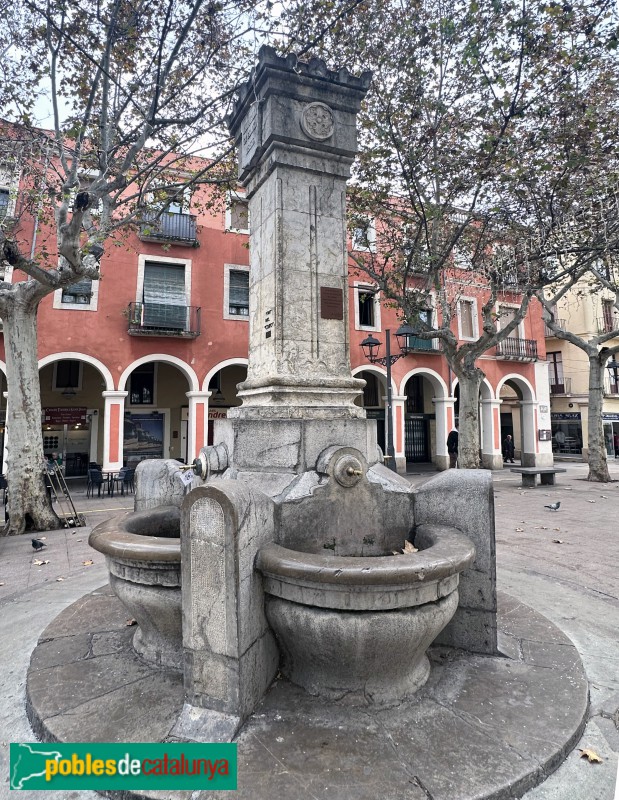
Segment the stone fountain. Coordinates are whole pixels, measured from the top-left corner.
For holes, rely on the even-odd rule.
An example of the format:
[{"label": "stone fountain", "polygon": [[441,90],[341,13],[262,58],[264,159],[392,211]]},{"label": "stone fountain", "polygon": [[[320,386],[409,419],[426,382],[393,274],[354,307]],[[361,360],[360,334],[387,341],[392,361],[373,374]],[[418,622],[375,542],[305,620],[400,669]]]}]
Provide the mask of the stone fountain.
[{"label": "stone fountain", "polygon": [[[433,482],[414,494],[408,482],[383,465],[374,425],[355,402],[364,384],[350,375],[345,207],[346,183],[356,151],[356,115],[370,82],[369,73],[356,78],[345,69],[330,73],[319,60],[306,64],[263,47],[257,67],[242,89],[228,123],[239,148],[239,179],[247,191],[251,221],[250,310],[250,348],[247,380],[238,387],[242,403],[215,427],[216,445],[201,452],[192,489],[183,499],[175,462],[143,464],[137,474],[137,514],[157,505],[181,505],[182,654],[178,646],[181,624],[162,645],[162,634],[149,623],[160,612],[144,607],[145,587],[118,580],[118,570],[135,575],[112,546],[110,525],[94,532],[90,542],[107,555],[121,601],[140,599],[127,606],[139,623],[135,646],[164,664],[183,663],[187,703],[179,726],[189,736],[197,724],[213,738],[231,738],[260,701],[278,671],[313,695],[354,704],[391,705],[411,696],[426,682],[431,668],[425,651],[453,619],[443,639],[479,652],[496,652],[491,489],[485,474],[463,474],[447,479],[476,500],[477,516],[459,512],[457,528],[451,510],[443,508],[445,478]],[[150,538],[154,564],[170,549],[170,540]],[[485,568],[472,569],[476,545]],[[154,602],[161,602],[162,587],[149,588]],[[402,554],[406,541],[414,545],[415,553]],[[142,568],[139,579],[146,583],[152,576]],[[464,571],[463,590],[459,601],[458,585]]]},{"label": "stone fountain", "polygon": [[[345,207],[346,183],[356,151],[356,115],[370,82],[370,74],[355,77],[345,69],[330,72],[322,61],[299,62],[265,47],[228,120],[239,151],[239,180],[246,189],[251,219],[250,266],[250,344],[248,376],[238,389],[243,403],[215,425],[215,445],[201,450],[190,487],[185,488],[177,461],[144,461],[136,471],[136,511],[93,530],[90,543],[107,556],[112,587],[138,625],[118,681],[146,664],[163,697],[172,690],[164,723],[149,722],[152,736],[181,741],[238,741],[248,748],[246,798],[271,797],[271,787],[255,783],[263,758],[254,745],[265,732],[271,740],[284,717],[289,741],[306,724],[309,765],[330,774],[323,746],[329,740],[336,748],[347,730],[355,751],[370,722],[388,737],[382,759],[403,730],[402,749],[418,735],[424,745],[434,733],[435,716],[455,707],[447,727],[459,728],[461,693],[474,698],[491,679],[496,709],[513,707],[506,685],[511,663],[498,653],[493,491],[490,472],[461,470],[442,473],[413,490],[408,481],[383,466],[374,424],[355,402],[364,384],[350,375]],[[559,746],[551,742],[544,762],[549,769],[577,735],[583,714],[580,675],[570,674],[565,692],[580,693]],[[58,740],[61,714],[46,719],[35,673],[29,681],[29,715],[40,736]],[[451,751],[438,743],[430,753],[415,745],[411,761],[426,753],[428,775],[438,762],[453,765]],[[522,769],[518,760],[500,786],[524,786],[522,775],[539,777],[538,762]],[[500,716],[483,722],[478,747],[485,757]],[[384,774],[398,798],[400,766],[397,758]],[[426,652],[433,643],[452,666],[431,666]],[[527,697],[544,702],[548,689],[528,679]],[[537,751],[544,736],[525,714],[525,730],[532,730]],[[65,630],[61,619],[51,625],[46,643]],[[118,703],[120,726],[126,717],[127,700]],[[468,798],[464,790],[435,796]],[[501,771],[514,752],[500,753]],[[476,788],[471,797],[499,797]],[[286,797],[299,797],[294,778]],[[99,740],[111,741],[102,726]],[[471,726],[461,735],[472,742]],[[422,797],[418,784],[410,798]]]}]

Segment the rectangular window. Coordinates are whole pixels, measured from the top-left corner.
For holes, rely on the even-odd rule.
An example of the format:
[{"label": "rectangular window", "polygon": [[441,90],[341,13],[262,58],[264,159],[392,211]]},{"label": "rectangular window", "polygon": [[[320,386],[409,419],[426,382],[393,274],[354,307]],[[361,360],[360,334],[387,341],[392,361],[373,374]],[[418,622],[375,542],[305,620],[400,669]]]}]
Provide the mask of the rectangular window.
[{"label": "rectangular window", "polygon": [[474,317],[475,305],[473,300],[460,300],[459,304],[460,318],[460,337],[463,339],[475,339],[475,321]]},{"label": "rectangular window", "polygon": [[185,266],[176,264],[151,262],[147,261],[144,268],[143,297],[143,324],[146,328],[183,330],[187,329],[187,318],[188,312],[185,285]]},{"label": "rectangular window", "polygon": [[55,363],[54,376],[54,389],[58,390],[67,389],[80,389],[81,362],[76,360],[61,360]]},{"label": "rectangular window", "polygon": [[248,234],[250,229],[249,206],[248,200],[243,196],[236,193],[230,193],[228,197],[226,212],[225,228],[229,231]]},{"label": "rectangular window", "polygon": [[353,251],[375,252],[376,248],[376,229],[374,220],[368,219],[353,228],[351,239],[351,247]]},{"label": "rectangular window", "polygon": [[92,280],[88,278],[84,279],[76,283],[63,288],[61,295],[61,303],[72,304],[81,304],[86,305],[90,304],[92,295]]},{"label": "rectangular window", "polygon": [[[508,324],[512,322],[515,316],[516,311],[513,307],[507,306],[500,306],[499,308],[500,324],[501,328],[505,328]],[[512,332],[508,336],[508,338],[519,338],[519,326],[516,326]]]},{"label": "rectangular window", "polygon": [[375,307],[375,299],[376,293],[370,289],[359,288],[358,293],[358,303],[359,325],[366,327],[375,327],[376,322]]},{"label": "rectangular window", "polygon": [[229,314],[236,316],[248,316],[249,312],[249,271],[229,270],[229,290],[228,294]]},{"label": "rectangular window", "polygon": [[154,402],[154,363],[149,363],[137,367],[131,374],[130,378],[129,399],[131,405],[141,405],[139,404],[152,405]]},{"label": "rectangular window", "polygon": [[10,194],[8,189],[0,189],[0,221],[4,219],[7,216],[10,199]]},{"label": "rectangular window", "polygon": [[602,300],[603,324],[603,332],[609,332],[614,330],[618,327],[616,318],[615,317],[615,309],[613,300]]},{"label": "rectangular window", "polygon": [[549,377],[549,381],[551,392],[555,394],[564,392],[564,380],[562,360],[562,352],[558,351],[556,352],[547,352],[547,357]]}]

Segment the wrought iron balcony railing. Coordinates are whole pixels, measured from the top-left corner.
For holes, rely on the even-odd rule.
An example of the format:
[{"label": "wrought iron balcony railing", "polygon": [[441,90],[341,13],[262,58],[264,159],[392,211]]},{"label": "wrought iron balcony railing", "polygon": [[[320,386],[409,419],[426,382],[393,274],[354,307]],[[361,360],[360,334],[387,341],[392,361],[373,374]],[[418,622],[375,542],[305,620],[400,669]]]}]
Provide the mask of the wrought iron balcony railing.
[{"label": "wrought iron balcony railing", "polygon": [[[545,338],[551,338],[556,335],[549,326],[545,324]],[[566,330],[566,324],[565,320],[557,319],[556,318],[555,323],[561,330]]]},{"label": "wrought iron balcony railing", "polygon": [[144,241],[164,241],[198,247],[196,216],[187,214],[164,212],[159,215],[155,213],[149,213],[144,215],[140,224],[139,236]]},{"label": "wrought iron balcony railing", "polygon": [[571,388],[571,377],[564,377],[561,382],[550,382],[550,394],[553,395],[565,394],[568,395],[572,393]]},{"label": "wrought iron balcony railing", "polygon": [[441,352],[441,340],[436,338],[430,339],[424,339],[414,335],[406,336],[406,342],[402,349],[402,351],[406,353],[415,352],[426,352],[437,353]]},{"label": "wrought iron balcony railing", "polygon": [[175,305],[162,303],[152,303],[130,302],[128,312],[128,334],[136,336],[166,336],[186,338],[195,338],[200,335],[200,321],[201,307]]},{"label": "wrought iron balcony railing", "polygon": [[509,360],[531,361],[538,359],[537,345],[537,341],[512,337],[508,337],[496,345],[496,354],[498,358]]}]

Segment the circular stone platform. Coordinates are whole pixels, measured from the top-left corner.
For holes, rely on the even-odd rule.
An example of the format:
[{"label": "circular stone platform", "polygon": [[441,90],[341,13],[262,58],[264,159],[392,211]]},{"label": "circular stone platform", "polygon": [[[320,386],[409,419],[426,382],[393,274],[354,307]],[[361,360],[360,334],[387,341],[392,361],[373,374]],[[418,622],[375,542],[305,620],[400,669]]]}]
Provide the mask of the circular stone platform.
[{"label": "circular stone platform", "polygon": [[[113,792],[109,796],[125,800],[138,797],[171,800],[306,800],[475,800],[517,797],[546,778],[559,765],[578,740],[584,726],[588,704],[588,685],[580,658],[571,641],[544,617],[506,595],[499,595],[499,640],[503,657],[476,656],[443,647],[430,650],[433,667],[429,681],[412,701],[384,710],[346,707],[345,701],[324,703],[284,680],[277,680],[238,736],[238,792]],[[33,653],[27,679],[27,712],[35,733],[45,741],[161,741],[169,738],[183,703],[182,675],[178,672],[157,670],[140,660],[130,647],[134,628],[127,626],[127,614],[107,587],[84,597],[63,611],[46,629]]]}]

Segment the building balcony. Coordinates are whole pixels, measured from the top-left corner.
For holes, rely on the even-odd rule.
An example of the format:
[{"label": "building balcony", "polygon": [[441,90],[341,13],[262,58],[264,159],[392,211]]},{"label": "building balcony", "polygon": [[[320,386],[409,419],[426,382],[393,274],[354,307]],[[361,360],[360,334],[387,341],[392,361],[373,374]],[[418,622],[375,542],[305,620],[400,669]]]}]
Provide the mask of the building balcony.
[{"label": "building balcony", "polygon": [[562,382],[558,382],[550,383],[550,395],[569,395],[572,393],[571,384],[571,377],[566,377],[562,379]]},{"label": "building balcony", "polygon": [[606,333],[615,331],[619,337],[619,316],[614,316],[611,318],[601,318],[597,320],[597,327],[598,333]]},{"label": "building balcony", "polygon": [[139,228],[139,238],[143,241],[159,242],[164,241],[171,244],[189,245],[195,247],[199,246],[197,235],[196,216],[187,214],[166,212],[160,214],[152,213],[143,215]]},{"label": "building balcony", "polygon": [[[545,338],[551,338],[557,335],[551,330],[549,326],[545,324]],[[566,320],[556,319],[555,324],[562,330],[566,330]]]},{"label": "building balcony", "polygon": [[406,344],[402,348],[402,352],[407,353],[419,352],[438,353],[442,351],[441,343],[440,339],[424,339],[413,335],[406,337]]},{"label": "building balcony", "polygon": [[538,359],[537,341],[512,337],[509,337],[496,345],[496,354],[497,358],[508,360],[527,361],[533,361]]},{"label": "building balcony", "polygon": [[133,336],[172,337],[193,339],[200,335],[200,323],[201,307],[176,305],[161,303],[153,303],[131,302],[128,309],[128,333]]}]

